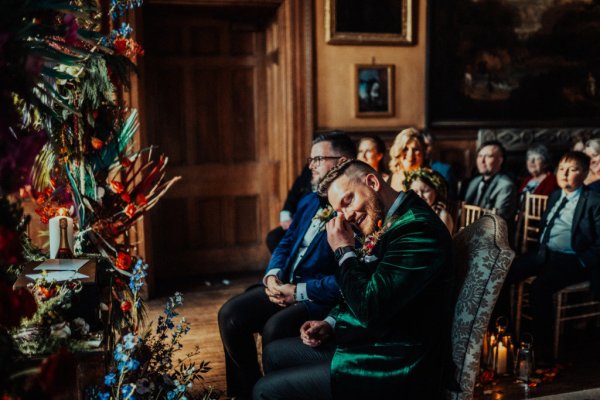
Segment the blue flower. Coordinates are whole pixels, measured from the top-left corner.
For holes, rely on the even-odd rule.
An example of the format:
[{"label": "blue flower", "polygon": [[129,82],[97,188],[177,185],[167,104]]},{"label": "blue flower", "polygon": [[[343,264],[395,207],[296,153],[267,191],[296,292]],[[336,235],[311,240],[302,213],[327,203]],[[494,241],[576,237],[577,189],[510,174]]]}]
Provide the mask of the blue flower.
[{"label": "blue flower", "polygon": [[169,400],[173,400],[177,398],[178,393],[175,391],[169,391],[167,394],[167,399]]},{"label": "blue flower", "polygon": [[140,364],[137,360],[133,359],[131,359],[131,360],[127,362],[126,366],[128,370],[133,371],[135,371],[138,367],[139,369]]},{"label": "blue flower", "polygon": [[133,399],[132,395],[133,395],[135,389],[135,385],[131,384],[126,384],[128,385],[123,386],[121,390],[121,393],[124,398],[126,398]]},{"label": "blue flower", "polygon": [[110,398],[110,394],[106,392],[99,392],[98,395],[98,399],[101,400],[109,400]]},{"label": "blue flower", "polygon": [[115,373],[114,373],[110,372],[112,373],[107,374],[104,379],[104,383],[106,386],[110,386],[116,383],[116,377]]},{"label": "blue flower", "polygon": [[136,337],[130,333],[123,337],[123,341],[124,343],[125,349],[129,350],[133,349],[136,345],[137,339],[137,337]]}]

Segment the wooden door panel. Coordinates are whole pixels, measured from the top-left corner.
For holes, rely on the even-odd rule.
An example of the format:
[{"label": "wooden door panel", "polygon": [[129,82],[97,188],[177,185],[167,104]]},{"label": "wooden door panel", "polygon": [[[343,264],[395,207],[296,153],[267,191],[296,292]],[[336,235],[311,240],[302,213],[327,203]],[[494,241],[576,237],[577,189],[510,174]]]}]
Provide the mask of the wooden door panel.
[{"label": "wooden door panel", "polygon": [[[264,99],[264,77],[265,35],[259,23],[239,23],[239,16],[228,16],[224,12],[215,17],[205,13],[202,8],[187,8],[183,11],[174,6],[167,9],[149,7],[146,30],[152,31],[149,37],[157,39],[146,44],[149,138],[170,157],[169,175],[179,175],[184,178],[173,186],[157,209],[158,217],[152,219],[153,256],[159,278],[264,268],[269,256],[263,241],[269,226],[269,201],[278,188],[279,173],[276,162],[269,161],[267,151],[258,145],[268,144],[263,119],[267,105]],[[168,39],[178,43],[170,43],[155,31],[171,31]]]}]

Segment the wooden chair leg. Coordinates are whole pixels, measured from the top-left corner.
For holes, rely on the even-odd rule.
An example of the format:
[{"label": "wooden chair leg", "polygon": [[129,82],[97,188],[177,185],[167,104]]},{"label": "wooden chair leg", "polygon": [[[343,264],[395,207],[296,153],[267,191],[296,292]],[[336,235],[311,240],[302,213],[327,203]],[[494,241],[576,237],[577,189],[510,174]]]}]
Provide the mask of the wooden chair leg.
[{"label": "wooden chair leg", "polygon": [[523,292],[524,288],[524,282],[519,282],[517,285],[516,303],[515,312],[515,317],[514,321],[515,325],[515,330],[516,340],[520,340],[521,323],[522,313]]},{"label": "wooden chair leg", "polygon": [[559,346],[560,330],[561,324],[562,310],[563,298],[563,294],[559,291],[556,296],[556,311],[555,320],[554,333],[553,352],[553,356],[555,360],[558,358]]}]

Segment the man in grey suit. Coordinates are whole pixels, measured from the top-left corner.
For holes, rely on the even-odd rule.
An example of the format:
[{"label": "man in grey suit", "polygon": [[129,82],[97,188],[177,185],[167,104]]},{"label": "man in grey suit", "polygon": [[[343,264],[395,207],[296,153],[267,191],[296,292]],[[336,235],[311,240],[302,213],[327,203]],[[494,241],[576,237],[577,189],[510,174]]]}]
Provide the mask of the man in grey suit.
[{"label": "man in grey suit", "polygon": [[505,156],[505,150],[500,142],[496,141],[486,141],[479,147],[477,155],[477,167],[480,175],[471,180],[467,188],[465,195],[465,203],[489,209],[496,209],[496,213],[504,218],[511,227],[517,207],[517,190],[515,184],[507,175],[502,173],[501,171]]}]

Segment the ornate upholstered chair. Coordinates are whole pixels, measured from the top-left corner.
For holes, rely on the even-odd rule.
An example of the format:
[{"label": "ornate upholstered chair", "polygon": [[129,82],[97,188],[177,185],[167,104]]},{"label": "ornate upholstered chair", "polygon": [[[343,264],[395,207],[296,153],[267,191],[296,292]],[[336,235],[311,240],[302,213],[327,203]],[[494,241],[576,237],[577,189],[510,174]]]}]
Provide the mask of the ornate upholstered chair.
[{"label": "ornate upholstered chair", "polygon": [[479,371],[480,357],[483,339],[493,309],[515,253],[509,247],[506,221],[495,215],[485,215],[459,232],[453,239],[455,263],[459,275],[458,279],[462,282],[455,307],[452,330],[452,344],[453,360],[457,368],[455,377],[461,391],[450,391],[447,396],[454,400],[472,399],[475,381]]}]

